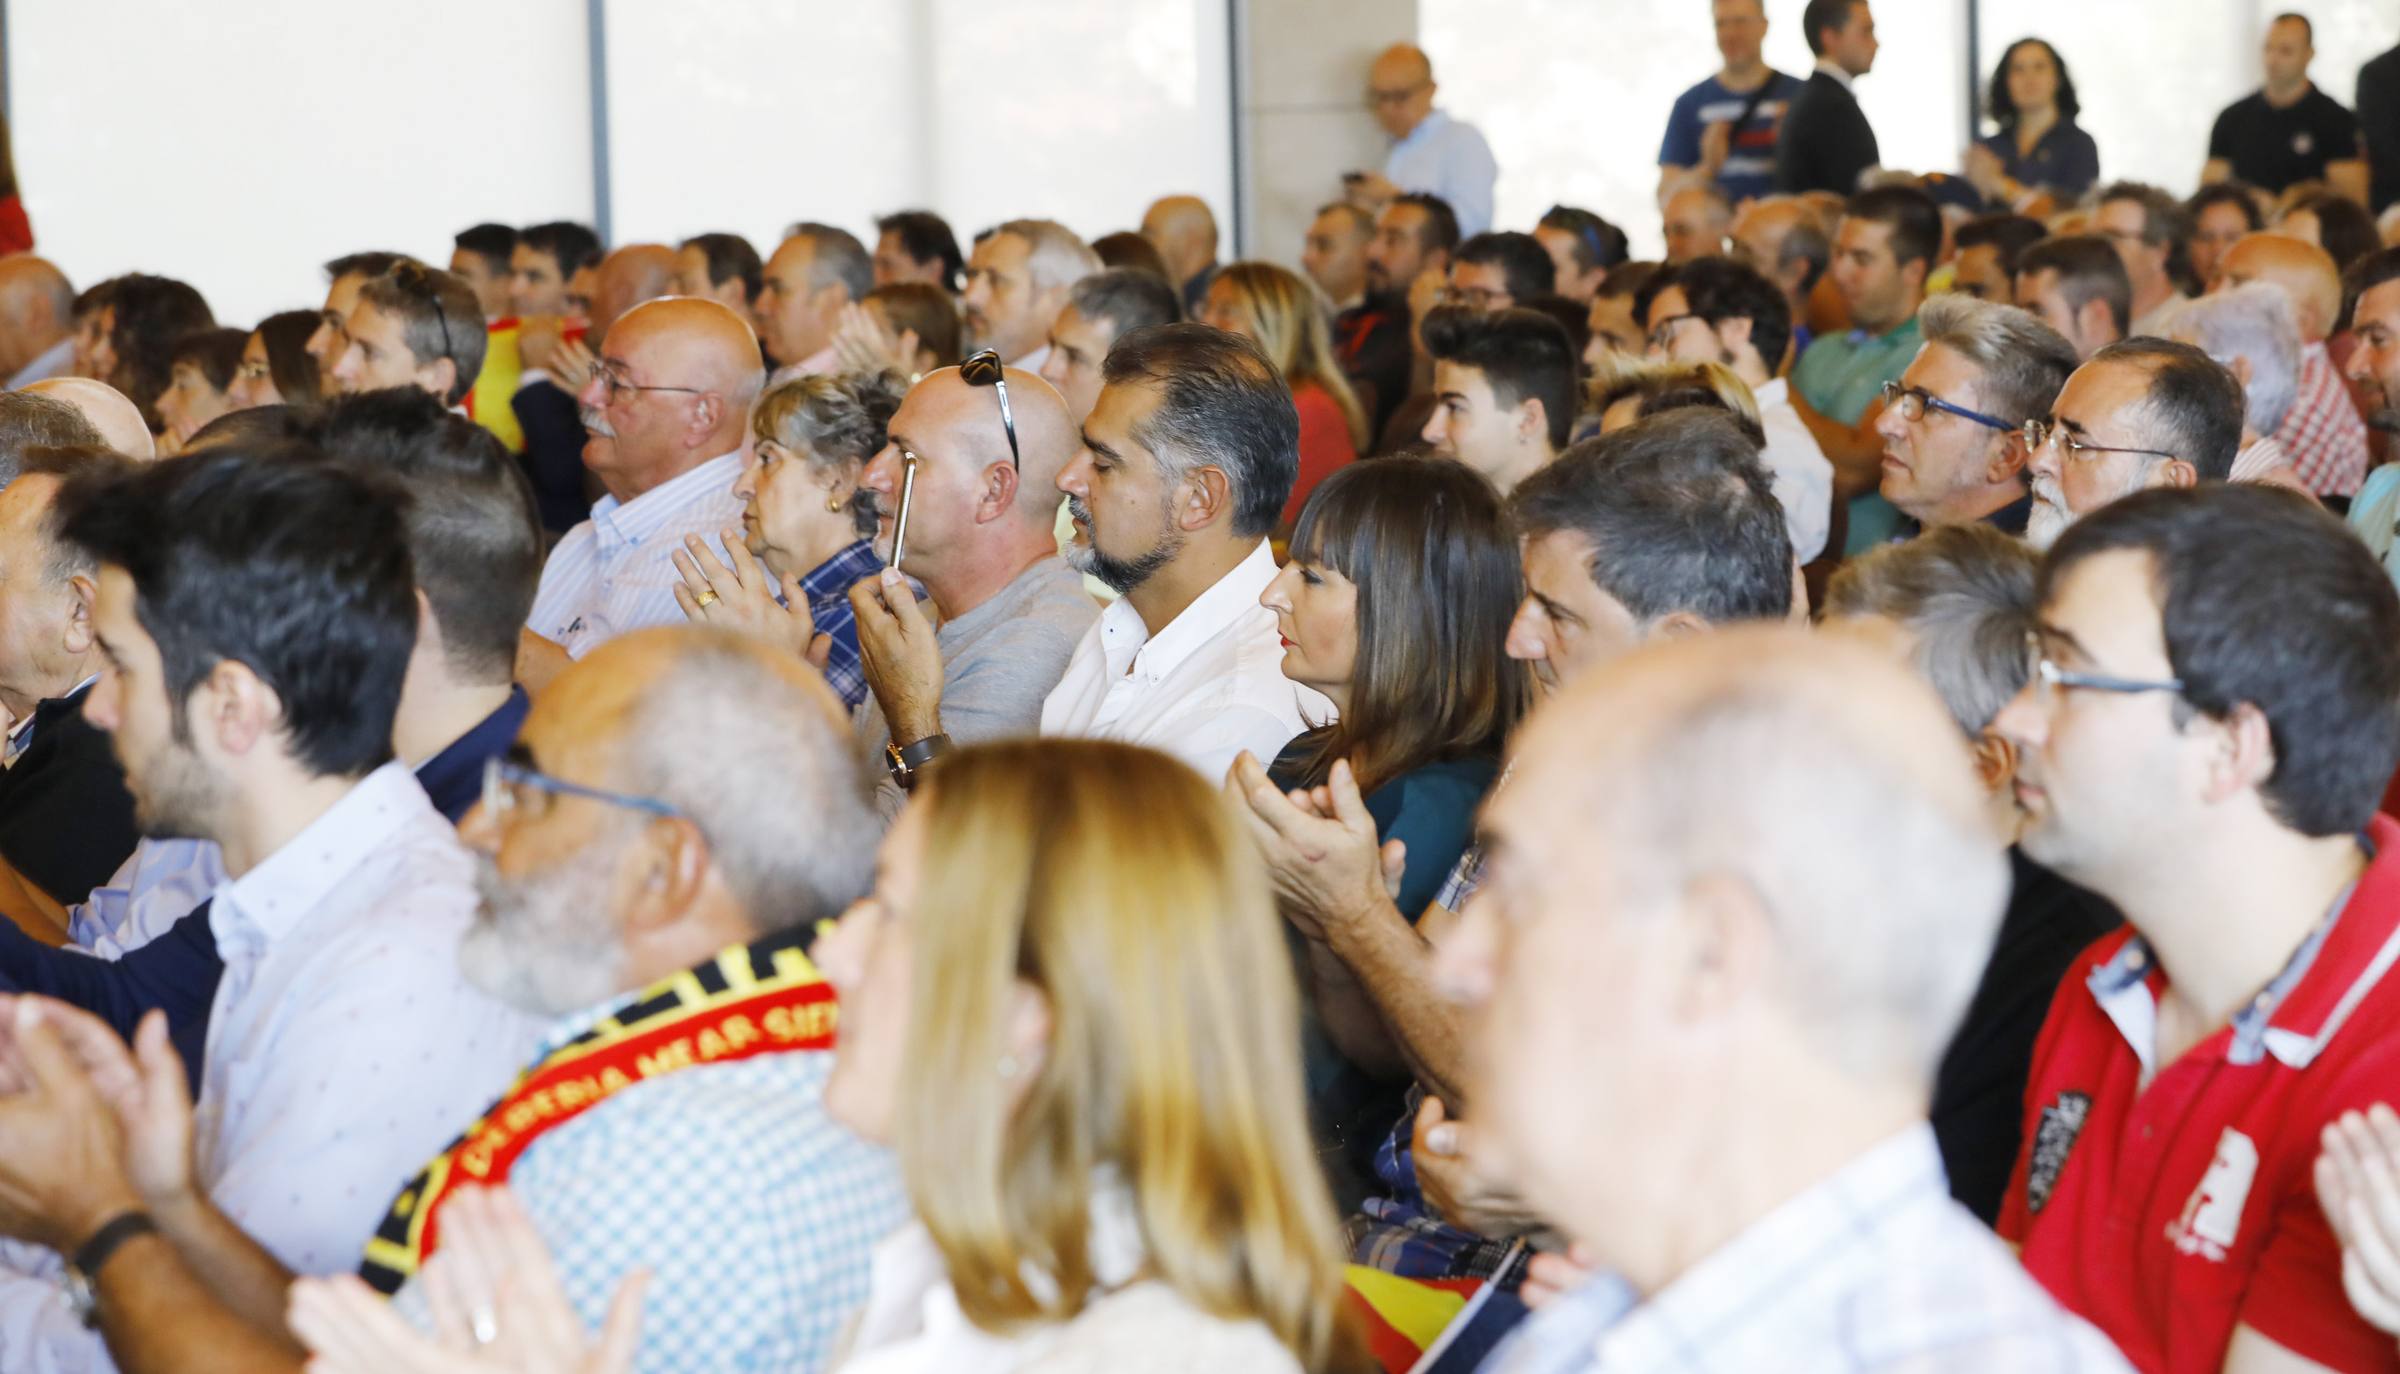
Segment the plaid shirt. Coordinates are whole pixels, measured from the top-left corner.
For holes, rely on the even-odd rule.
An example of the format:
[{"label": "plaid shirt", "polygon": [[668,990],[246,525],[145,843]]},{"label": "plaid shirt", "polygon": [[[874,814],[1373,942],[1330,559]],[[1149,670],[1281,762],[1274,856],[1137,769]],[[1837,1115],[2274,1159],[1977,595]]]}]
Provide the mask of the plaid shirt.
[{"label": "plaid shirt", "polygon": [[859,649],[855,613],[848,599],[848,591],[859,581],[876,575],[883,567],[869,540],[861,539],[823,562],[803,577],[799,588],[807,601],[817,632],[830,637],[830,653],[823,672],[826,680],[840,696],[847,707],[857,708],[868,692]]},{"label": "plaid shirt", "polygon": [[1603,1276],[1538,1311],[1484,1367],[1500,1374],[1747,1374],[1751,1371],[1939,1371],[1944,1374],[2032,1370],[2124,1374],[2130,1367],[2100,1333],[2056,1305],[1996,1239],[1950,1198],[1931,1128],[1921,1124],[1879,1145],[1756,1223],[1646,1301],[1620,1280]]},{"label": "plaid shirt", "polygon": [[1410,1089],[1402,1116],[1375,1154],[1374,1169],[1389,1195],[1364,1199],[1360,1212],[1348,1218],[1347,1237],[1354,1263],[1413,1279],[1485,1279],[1510,1292],[1520,1285],[1533,1250],[1523,1238],[1491,1238],[1450,1225],[1425,1200],[1415,1172],[1413,1158],[1413,1123],[1424,1093],[1420,1085]]},{"label": "plaid shirt", "polygon": [[2358,490],[2368,467],[2368,438],[2366,428],[2347,388],[2334,367],[2323,341],[2303,345],[2296,400],[2273,438],[2282,446],[2304,486],[2318,495],[2351,496]]}]

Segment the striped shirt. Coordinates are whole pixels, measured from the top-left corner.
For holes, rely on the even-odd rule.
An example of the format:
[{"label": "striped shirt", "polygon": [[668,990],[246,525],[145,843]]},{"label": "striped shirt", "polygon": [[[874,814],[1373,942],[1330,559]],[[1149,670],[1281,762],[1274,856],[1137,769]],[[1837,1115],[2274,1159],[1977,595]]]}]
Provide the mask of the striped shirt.
[{"label": "striped shirt", "polygon": [[670,557],[690,534],[705,538],[720,559],[726,559],[719,532],[740,523],[744,503],[731,493],[744,461],[739,450],[710,459],[625,503],[609,494],[593,506],[591,517],[566,533],[546,563],[527,627],[535,634],[556,642],[577,660],[611,638],[642,628],[686,622],[673,591],[682,580]]}]

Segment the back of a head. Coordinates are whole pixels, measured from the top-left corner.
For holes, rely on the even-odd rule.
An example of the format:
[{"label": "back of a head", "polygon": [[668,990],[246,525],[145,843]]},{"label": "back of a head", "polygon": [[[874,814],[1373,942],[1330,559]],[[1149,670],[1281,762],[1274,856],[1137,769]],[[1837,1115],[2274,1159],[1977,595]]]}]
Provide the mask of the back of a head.
[{"label": "back of a head", "polygon": [[[38,543],[43,550],[42,560],[31,570],[21,567],[12,570],[11,580],[36,581],[53,589],[64,589],[72,577],[96,577],[98,564],[87,548],[61,537],[63,511],[53,498],[35,519]],[[135,461],[102,445],[81,444],[61,446],[33,446],[23,451],[21,477],[48,477],[62,482],[84,474],[97,481],[124,475],[136,467]]]},{"label": "back of a head", "polygon": [[1640,388],[1641,399],[1635,413],[1638,420],[1691,408],[1709,409],[1725,413],[1737,422],[1744,436],[1756,450],[1764,451],[1766,435],[1754,392],[1732,369],[1714,360],[1696,363],[1670,363],[1646,376]]},{"label": "back of a head", "polygon": [[2105,302],[2120,337],[2131,329],[2132,286],[2122,258],[2108,238],[2097,234],[2074,234],[2048,237],[2025,249],[2019,256],[2016,271],[2020,277],[2032,277],[2047,272],[2055,274],[2059,292],[2069,311],[2078,314],[2092,300]]},{"label": "back of a head", "polygon": [[963,357],[963,323],[954,296],[942,288],[927,282],[894,282],[871,289],[863,299],[881,305],[893,333],[915,332],[920,347],[931,351],[940,366],[953,365]]},{"label": "back of a head", "polygon": [[1539,311],[1521,308],[1486,313],[1452,305],[1428,311],[1421,332],[1430,357],[1480,371],[1498,405],[1513,408],[1529,397],[1542,402],[1552,448],[1565,448],[1576,412],[1579,355],[1562,324]]},{"label": "back of a head", "polygon": [[1520,483],[1509,501],[1512,519],[1521,534],[1576,533],[1590,543],[1592,581],[1645,624],[1682,611],[1714,624],[1788,618],[1792,606],[1793,553],[1785,518],[1755,444],[1733,415],[1691,408],[1649,418],[1615,433],[1579,443]]},{"label": "back of a head", "polygon": [[741,281],[745,300],[755,302],[763,281],[763,263],[754,246],[743,236],[728,232],[707,232],[685,239],[679,246],[699,250],[705,263],[707,279],[713,287],[737,279]]},{"label": "back of a head", "polygon": [[391,731],[417,627],[417,604],[399,498],[385,485],[302,446],[264,447],[236,445],[119,473],[71,478],[58,496],[63,536],[100,563],[123,569],[134,584],[136,618],[159,648],[166,697],[180,722],[188,696],[219,662],[241,662],[273,692],[281,707],[282,745],[295,761],[316,776],[360,777],[391,758]]},{"label": "back of a head", "polygon": [[2354,833],[2367,825],[2400,758],[2400,594],[2373,554],[2334,517],[2303,494],[2259,484],[2229,483],[2190,489],[2150,489],[2112,503],[2068,526],[2042,566],[2039,591],[2045,604],[2083,560],[2122,549],[2147,553],[2169,661],[2184,707],[2220,719],[2245,701],[2264,714],[2273,742],[2274,770],[2259,788],[2271,815],[2295,831],[2316,838]]},{"label": "back of a head", "polygon": [[2239,450],[2246,402],[2241,386],[2228,369],[2192,345],[2139,336],[2098,350],[2087,365],[2113,364],[2139,367],[2146,375],[2146,395],[2131,420],[2146,446],[2170,453],[2190,464],[2201,481],[2226,482]]},{"label": "back of a head", "polygon": [[878,234],[896,234],[904,252],[917,263],[941,263],[941,287],[954,293],[958,290],[964,269],[965,257],[949,224],[939,215],[929,210],[915,209],[896,212],[879,218],[876,223]]},{"label": "back of a head", "polygon": [[1121,335],[1103,363],[1104,386],[1147,385],[1159,392],[1158,408],[1136,429],[1135,439],[1176,477],[1196,466],[1214,467],[1225,475],[1231,494],[1230,533],[1241,538],[1262,537],[1274,528],[1298,474],[1298,423],[1289,388],[1271,360],[1251,340],[1203,325],[1180,322]]},{"label": "back of a head", "polygon": [[1074,285],[1068,301],[1086,321],[1108,321],[1116,337],[1155,326],[1180,322],[1183,318],[1182,304],[1174,289],[1161,276],[1133,268],[1113,267],[1085,276]]},{"label": "back of a head", "polygon": [[2262,436],[2276,434],[2297,397],[2302,342],[2291,303],[2281,291],[2264,282],[2250,282],[2170,305],[2159,330],[2165,337],[2194,345],[2229,369],[2237,358],[2248,362],[2249,378],[2244,385],[2246,426]]},{"label": "back of a head", "polygon": [[1595,298],[1601,300],[1636,299],[1664,273],[1669,270],[1665,263],[1644,260],[1624,263],[1612,270],[1595,293]]},{"label": "back of a head", "polygon": [[2035,582],[2040,556],[2023,541],[1984,523],[1932,527],[1907,542],[1880,547],[1841,566],[1827,586],[1825,613],[1835,619],[1878,617],[1894,622],[1908,633],[1913,660],[1968,739],[1976,739],[2028,680],[2027,636],[2037,625]]},{"label": "back of a head", "polygon": [[845,374],[808,374],[788,380],[765,390],[752,410],[751,423],[753,438],[773,441],[788,451],[835,463],[868,463],[888,443],[888,427],[904,396],[906,380],[895,373],[849,373]]},{"label": "back of a head", "polygon": [[462,682],[495,686],[512,680],[520,629],[528,618],[546,550],[530,486],[521,466],[489,431],[442,408],[431,396],[412,388],[395,388],[344,397],[328,403],[317,426],[317,443],[333,457],[391,477],[408,495],[406,529],[415,576],[441,632],[449,670]]},{"label": "back of a head", "polygon": [[1394,199],[1394,206],[1410,206],[1422,212],[1418,232],[1420,250],[1425,251],[1455,252],[1461,245],[1461,230],[1455,210],[1446,199],[1428,192],[1405,192]]},{"label": "back of a head", "polygon": [[317,358],[306,350],[309,340],[322,323],[322,313],[312,310],[293,310],[268,316],[255,329],[267,351],[270,377],[277,393],[287,404],[306,404],[318,400],[323,394]]},{"label": "back of a head", "polygon": [[519,244],[554,258],[562,279],[587,266],[596,266],[602,257],[602,245],[598,235],[589,227],[572,221],[555,221],[529,226],[519,232]]},{"label": "back of a head", "polygon": [[1778,367],[1792,336],[1791,304],[1779,286],[1759,272],[1728,257],[1712,255],[1693,259],[1672,270],[1672,283],[1683,292],[1688,313],[1713,326],[1729,320],[1745,319],[1751,322],[1750,340],[1770,374]]},{"label": "back of a head", "polygon": [[130,457],[146,460],[156,456],[155,440],[142,411],[129,397],[108,383],[79,376],[61,376],[33,383],[24,390],[67,404],[77,410],[109,446]]},{"label": "back of a head", "polygon": [[1980,374],[1974,383],[1975,407],[2014,426],[2045,415],[2079,360],[2071,343],[2030,311],[1949,292],[1929,298],[1918,315],[1925,343],[1941,345],[1975,366]]},{"label": "back of a head", "polygon": [[269,404],[227,412],[201,427],[182,447],[185,454],[234,444],[265,446],[308,440],[313,436],[316,413],[313,407],[282,404]]},{"label": "back of a head", "polygon": [[1931,195],[1912,185],[1886,185],[1857,193],[1844,204],[1844,218],[1883,225],[1890,230],[1889,248],[1896,263],[1903,267],[1913,261],[1923,261],[1929,273],[1942,246],[1943,228],[1940,210]]},{"label": "back of a head", "polygon": [[107,380],[136,404],[154,434],[163,428],[153,407],[154,400],[171,382],[170,354],[175,342],[189,334],[214,326],[215,320],[201,293],[186,283],[169,278],[137,274],[120,279],[112,300],[116,320],[111,339],[118,357],[117,373]]},{"label": "back of a head", "polygon": [[1116,231],[1093,240],[1091,246],[1097,259],[1103,264],[1104,270],[1130,270],[1153,276],[1163,283],[1173,286],[1171,271],[1156,246],[1145,235],[1130,231]]},{"label": "back of a head", "polygon": [[1996,212],[1977,217],[1958,227],[1953,236],[1954,246],[1961,251],[1971,248],[1988,246],[1994,249],[2000,270],[2013,279],[2024,251],[2047,236],[2047,229],[2039,219],[2011,212]]},{"label": "back of a head", "polygon": [[1062,289],[1103,266],[1088,244],[1063,224],[1047,219],[1018,219],[1002,223],[994,232],[1020,237],[1028,246],[1027,270],[1036,291]]},{"label": "back of a head", "polygon": [[1826,51],[1823,41],[1823,34],[1827,29],[1838,31],[1846,27],[1853,7],[1860,0],[1808,0],[1801,17],[1804,38],[1813,56],[1823,57]]},{"label": "back of a head", "polygon": [[[915,901],[915,987],[905,1053],[913,1068],[893,1113],[902,1171],[918,1216],[943,1252],[969,1319],[1000,1326],[1086,1305],[1094,1168],[1112,1169],[1130,1190],[1155,1276],[1198,1308],[1260,1320],[1306,1369],[1341,1367],[1341,1266],[1330,1198],[1308,1137],[1297,1055],[1298,1005],[1283,935],[1255,855],[1208,782],[1168,756],[1111,741],[1046,739],[982,745],[949,757],[919,800],[934,833]],[[1021,982],[1036,986],[1049,1010],[1050,1036],[1027,1084],[996,1076]]]},{"label": "back of a head", "polygon": [[39,311],[59,331],[69,328],[74,312],[76,295],[67,276],[52,263],[29,252],[0,255],[0,320],[20,324],[28,311]]},{"label": "back of a head", "polygon": [[873,287],[873,255],[854,234],[838,227],[816,222],[804,222],[793,226],[792,237],[807,238],[812,245],[809,285],[813,290],[837,284],[843,287],[852,301],[862,300]]},{"label": "back of a head", "polygon": [[2381,247],[2381,241],[2373,215],[2362,205],[2337,192],[2319,191],[2300,197],[2285,212],[2285,217],[2305,212],[2316,220],[2318,243],[2342,270]]},{"label": "back of a head", "polygon": [[445,357],[453,363],[453,378],[443,400],[447,404],[458,405],[471,390],[481,370],[486,348],[486,331],[479,302],[472,287],[456,274],[407,260],[361,285],[359,301],[400,322],[403,341],[419,363],[429,365]]},{"label": "back of a head", "polygon": [[97,428],[75,407],[53,397],[21,391],[0,391],[0,488],[5,488],[21,472],[26,452],[32,448],[106,446],[106,440]]},{"label": "back of a head", "polygon": [[1486,231],[1469,238],[1456,249],[1453,259],[1459,263],[1496,266],[1502,271],[1510,295],[1520,301],[1552,292],[1555,287],[1555,263],[1538,239],[1529,234],[1511,231]]}]

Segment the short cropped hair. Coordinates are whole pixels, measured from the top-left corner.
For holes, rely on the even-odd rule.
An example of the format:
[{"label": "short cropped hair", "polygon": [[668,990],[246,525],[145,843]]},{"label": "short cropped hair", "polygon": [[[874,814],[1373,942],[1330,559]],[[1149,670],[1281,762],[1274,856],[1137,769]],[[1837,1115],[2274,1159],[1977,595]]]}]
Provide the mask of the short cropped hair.
[{"label": "short cropped hair", "polygon": [[1756,270],[1722,256],[1699,257],[1673,269],[1672,282],[1683,293],[1689,313],[1713,327],[1731,319],[1748,319],[1751,323],[1751,340],[1770,371],[1778,365],[1792,335],[1790,303],[1780,287]]},{"label": "short cropped hair", "polygon": [[2169,305],[2160,333],[2193,344],[2229,369],[2236,358],[2248,361],[2251,376],[2244,386],[2246,427],[2260,435],[2276,434],[2296,400],[2302,343],[2291,301],[2280,289],[2267,282],[2253,282]]},{"label": "short cropped hair", "polygon": [[2131,284],[2122,259],[2109,239],[2095,233],[2048,237],[2026,249],[2019,257],[2016,273],[2021,277],[2054,272],[2062,298],[2070,312],[2078,314],[2092,300],[2105,301],[2120,336],[2131,332]]},{"label": "short cropped hair", "polygon": [[1854,6],[1865,0],[1809,0],[1802,13],[1802,24],[1805,39],[1812,55],[1822,57],[1825,51],[1822,36],[1826,29],[1840,30],[1848,26]]},{"label": "short cropped hair", "polygon": [[1185,315],[1177,292],[1161,277],[1133,268],[1108,268],[1080,279],[1069,292],[1069,302],[1086,321],[1107,320],[1118,337],[1144,328],[1181,321]]},{"label": "short cropped hair", "polygon": [[1039,291],[1068,287],[1081,278],[1101,269],[1102,265],[1097,256],[1083,239],[1065,226],[1051,219],[1018,219],[1004,222],[993,232],[1010,234],[1024,240],[1029,248],[1027,270],[1033,289]]},{"label": "short cropped hair", "polygon": [[33,448],[106,446],[105,438],[77,408],[53,397],[21,391],[0,391],[0,490],[10,484],[22,472],[27,451]]},{"label": "short cropped hair", "polygon": [[2142,445],[2171,453],[2191,464],[2200,481],[2227,481],[2239,449],[2246,400],[2234,374],[2193,345],[2139,336],[2110,345],[2093,354],[2090,364],[2111,363],[2140,367],[2148,373],[2148,392],[2132,418],[2142,434]]},{"label": "short cropped hair", "polygon": [[519,244],[554,258],[562,279],[587,266],[597,266],[603,254],[601,240],[590,227],[571,221],[554,221],[527,227],[519,232]]},{"label": "short cropped hair", "polygon": [[1943,228],[1940,210],[1931,196],[1913,185],[1892,185],[1872,188],[1853,195],[1844,205],[1844,217],[1884,225],[1890,230],[1889,246],[1897,266],[1921,260],[1930,273],[1943,241]]},{"label": "short cropped hair", "polygon": [[516,230],[504,224],[482,223],[461,231],[454,236],[454,249],[478,257],[492,270],[504,274],[510,269],[510,260],[518,238]]},{"label": "short cropped hair", "polygon": [[863,299],[881,305],[894,335],[914,331],[920,348],[930,350],[941,366],[951,365],[963,358],[963,323],[955,296],[936,285],[921,281],[892,282],[870,290]]},{"label": "short cropped hair", "polygon": [[452,406],[461,402],[474,385],[483,363],[486,347],[486,329],[477,297],[462,277],[410,259],[363,283],[358,299],[401,322],[403,341],[421,365],[446,357],[454,363],[454,378],[443,400]]},{"label": "short cropped hair", "polygon": [[1393,204],[1413,207],[1423,212],[1424,218],[1417,235],[1420,252],[1438,251],[1453,252],[1460,246],[1461,232],[1456,213],[1448,201],[1434,194],[1422,192],[1409,192],[1397,196]]},{"label": "short cropped hair", "polygon": [[329,281],[337,281],[346,277],[370,277],[382,275],[400,262],[412,260],[409,255],[385,250],[362,250],[333,258],[323,265]]},{"label": "short cropped hair", "polygon": [[2011,212],[1997,212],[1976,217],[1959,226],[1953,234],[1954,245],[1961,251],[1974,247],[1989,246],[1994,248],[2000,270],[2013,280],[2022,252],[2047,235],[2047,229],[2038,219]]},{"label": "short cropped hair", "polygon": [[1566,232],[1572,237],[1570,252],[1579,271],[1588,272],[1596,268],[1612,268],[1629,259],[1629,239],[1623,231],[1596,213],[1582,208],[1556,204],[1538,220],[1538,226]]},{"label": "short cropped hair", "polygon": [[1978,408],[2013,425],[2046,415],[2066,380],[2080,363],[2073,345],[2049,325],[2025,309],[1953,293],[1929,297],[1918,315],[1925,343],[1941,345],[1975,365],[1979,375],[1973,385]]},{"label": "short cropped hair", "polygon": [[1134,437],[1177,480],[1196,466],[1214,466],[1226,476],[1232,499],[1231,531],[1239,537],[1262,537],[1275,527],[1298,474],[1298,421],[1289,389],[1273,362],[1249,339],[1201,324],[1179,323],[1138,330],[1117,339],[1103,365],[1104,385],[1145,384],[1159,389],[1160,405],[1136,430]]},{"label": "short cropped hair", "polygon": [[2229,483],[2190,489],[2148,489],[2111,503],[2067,527],[2041,568],[2040,595],[2046,605],[2079,562],[2112,551],[2147,552],[2170,669],[2183,686],[2176,699],[2188,710],[2220,719],[2245,702],[2266,717],[2275,766],[2259,790],[2270,814],[2303,836],[2324,837],[2356,833],[2371,819],[2400,758],[2400,594],[2373,554],[2335,517],[2302,494],[2259,484]]},{"label": "short cropped hair", "polygon": [[763,263],[754,246],[743,235],[727,232],[707,232],[685,239],[679,247],[698,249],[702,254],[710,286],[720,286],[736,278],[741,281],[745,301],[755,301],[763,285]]},{"label": "short cropped hair", "polygon": [[234,328],[214,327],[187,334],[175,342],[169,353],[169,366],[189,365],[197,369],[213,389],[221,392],[230,386],[240,367],[249,332]]},{"label": "short cropped hair", "polygon": [[1555,263],[1537,239],[1528,234],[1511,231],[1489,231],[1472,236],[1457,247],[1452,262],[1497,266],[1502,270],[1510,296],[1520,302],[1549,293],[1555,289]]},{"label": "short cropped hair", "polygon": [[1880,547],[1841,566],[1826,590],[1826,614],[1838,618],[1878,616],[1894,621],[1909,631],[1913,658],[1967,737],[1977,739],[2031,676],[2025,644],[2038,622],[2035,586],[2040,557],[2028,544],[1985,523],[1933,527],[1904,543]]},{"label": "short cropped hair", "polygon": [[813,290],[838,283],[843,286],[852,302],[862,300],[873,287],[873,255],[855,235],[839,227],[815,222],[802,222],[791,227],[791,237],[807,238],[812,246],[809,287]]},{"label": "short cropped hair", "polygon": [[1717,410],[1686,409],[1648,418],[1620,431],[1580,442],[1520,483],[1510,498],[1511,519],[1523,537],[1568,531],[1583,536],[1593,550],[1588,568],[1592,581],[1645,625],[1681,611],[1715,624],[1746,620],[1780,620],[1790,616],[1793,590],[1793,553],[1785,518],[1756,445],[1732,416]]},{"label": "short cropped hair", "polygon": [[1428,354],[1436,360],[1474,369],[1482,375],[1498,406],[1513,408],[1530,397],[1543,403],[1550,444],[1555,449],[1565,448],[1575,418],[1579,356],[1563,324],[1540,312],[1522,307],[1486,313],[1461,306],[1442,306],[1428,312],[1421,330]]},{"label": "short cropped hair", "polygon": [[898,236],[900,249],[918,264],[939,262],[942,270],[940,284],[946,291],[957,292],[964,272],[965,259],[951,226],[940,216],[931,210],[914,209],[898,211],[881,217],[875,222],[878,233]]}]

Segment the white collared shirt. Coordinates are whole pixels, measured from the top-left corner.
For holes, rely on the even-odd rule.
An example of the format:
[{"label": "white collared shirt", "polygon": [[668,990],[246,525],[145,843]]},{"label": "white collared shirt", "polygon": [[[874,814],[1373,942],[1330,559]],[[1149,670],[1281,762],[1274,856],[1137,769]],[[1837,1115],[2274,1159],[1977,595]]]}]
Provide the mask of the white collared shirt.
[{"label": "white collared shirt", "polygon": [[1246,750],[1267,763],[1295,736],[1335,717],[1332,702],[1282,676],[1282,645],[1274,616],[1258,600],[1278,571],[1267,540],[1261,539],[1248,556],[1153,637],[1129,599],[1108,606],[1074,651],[1062,679],[1043,704],[1042,735],[1114,739],[1158,749],[1190,764],[1212,783],[1222,781],[1236,756]]},{"label": "white collared shirt", "polygon": [[704,537],[721,560],[727,557],[719,536],[724,527],[739,525],[744,503],[731,492],[744,460],[739,449],[709,460],[625,503],[607,495],[594,505],[591,516],[564,536],[546,563],[528,624],[533,633],[558,643],[576,660],[611,638],[641,628],[686,622],[672,590],[682,581],[670,558],[688,534]]},{"label": "white collared shirt", "polygon": [[1830,57],[1820,57],[1816,64],[1814,70],[1830,77],[1836,81],[1847,91],[1854,91],[1854,78],[1840,64]]},{"label": "white collared shirt", "polygon": [[1790,401],[1788,379],[1777,376],[1753,390],[1766,440],[1762,458],[1772,477],[1774,493],[1782,505],[1795,555],[1803,565],[1817,559],[1828,540],[1833,486],[1833,467]]}]

